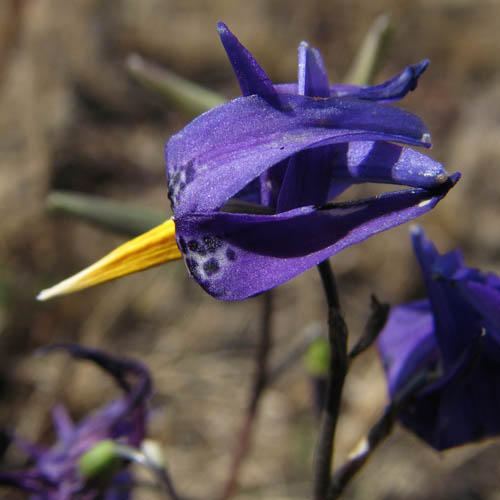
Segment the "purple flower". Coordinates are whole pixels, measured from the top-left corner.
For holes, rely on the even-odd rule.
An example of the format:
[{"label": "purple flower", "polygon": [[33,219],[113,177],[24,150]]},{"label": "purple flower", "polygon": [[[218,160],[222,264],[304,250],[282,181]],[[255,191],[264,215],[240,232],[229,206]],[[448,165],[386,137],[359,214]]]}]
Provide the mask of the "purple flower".
[{"label": "purple flower", "polygon": [[[389,81],[377,86],[330,85],[320,53],[303,42],[299,45],[298,84],[274,85],[250,53],[223,23],[218,24],[219,35],[238,79],[243,96],[204,113],[171,138],[166,145],[168,192],[174,214],[173,220],[151,231],[145,240],[137,239],[119,249],[114,258],[104,258],[103,269],[97,264],[40,295],[41,299],[65,293],[183,256],[191,276],[212,296],[225,300],[240,300],[267,290],[283,283],[343,249],[428,212],[441,200],[458,179],[458,173],[450,178],[439,163],[406,145],[430,147],[430,134],[420,119],[409,113],[381,102],[396,100],[415,88],[419,77],[428,65],[427,60],[409,67]],[[366,182],[403,185],[414,189],[387,193],[373,198],[333,204],[334,198],[354,184]],[[113,270],[111,261],[118,261],[118,271]]]},{"label": "purple flower", "polygon": [[379,338],[378,345],[387,377],[390,396],[394,399],[418,378],[431,380],[403,408],[399,415],[401,422],[434,448],[441,450],[500,434],[500,295],[500,280],[497,276],[466,267],[460,252],[454,251],[440,256],[431,241],[426,239],[421,229],[416,229],[412,235],[415,252],[424,277],[428,298],[393,308],[386,326]]},{"label": "purple flower", "polygon": [[32,465],[25,469],[0,472],[0,484],[15,486],[29,493],[32,500],[64,500],[75,499],[90,500],[99,498],[123,500],[130,498],[130,473],[122,467],[118,472],[111,473],[110,481],[97,485],[83,476],[79,467],[82,457],[97,445],[109,440],[135,447],[140,446],[145,434],[147,410],[147,403],[151,394],[151,380],[147,369],[141,364],[135,361],[113,357],[101,351],[74,345],[59,344],[48,348],[48,350],[63,349],[75,358],[88,360],[93,362],[111,375],[123,391],[124,395],[86,417],[77,424],[73,423],[63,406],[57,405],[53,411],[53,419],[57,440],[50,448],[45,449],[26,443],[17,437],[13,439],[28,455]]},{"label": "purple flower", "polygon": [[[429,133],[419,118],[398,109],[372,101],[398,99],[414,87],[427,62],[408,68],[400,75],[377,87],[330,86],[319,52],[302,42],[299,47],[298,85],[274,86],[250,53],[244,48],[223,23],[218,26],[220,36],[239,82],[243,96],[202,115],[169,140],[166,147],[167,172],[170,198],[174,212],[177,240],[191,274],[209,294],[225,300],[239,300],[277,286],[343,249],[379,232],[403,223],[425,213],[435,206],[457,179],[450,179],[440,164],[420,153],[388,141],[421,146],[429,146]],[[327,203],[349,186],[361,182],[375,182],[407,185],[418,189],[388,193],[375,198],[345,203]],[[231,198],[251,202],[251,206],[227,201]]]}]

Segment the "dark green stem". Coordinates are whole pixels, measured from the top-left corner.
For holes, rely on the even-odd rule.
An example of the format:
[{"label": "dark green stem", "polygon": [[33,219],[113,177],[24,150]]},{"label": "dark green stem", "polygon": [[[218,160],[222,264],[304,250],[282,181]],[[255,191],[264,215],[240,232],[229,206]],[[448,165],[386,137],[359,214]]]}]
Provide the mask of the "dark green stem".
[{"label": "dark green stem", "polygon": [[260,330],[260,335],[255,356],[255,361],[256,365],[247,407],[242,427],[239,433],[235,451],[231,463],[229,475],[221,496],[221,500],[228,500],[237,492],[239,474],[243,463],[250,450],[253,431],[263,393],[269,382],[269,357],[272,345],[272,318],[273,296],[271,290],[262,296],[263,306]]},{"label": "dark green stem", "polygon": [[354,346],[349,353],[349,358],[351,361],[371,347],[378,337],[386,323],[389,315],[390,308],[389,304],[380,302],[375,295],[371,295],[371,313],[365,326],[363,333],[356,344]]},{"label": "dark green stem", "polygon": [[347,343],[348,331],[342,315],[334,274],[328,261],[323,261],[318,267],[323,286],[328,307],[328,336],[330,347],[330,363],[328,377],[327,391],[325,399],[325,405],[322,412],[319,435],[315,454],[313,494],[313,500],[325,500],[329,489],[333,457],[335,434],[340,409],[343,386],[349,363],[347,351]]},{"label": "dark green stem", "polygon": [[358,472],[381,443],[391,434],[395,421],[397,413],[397,407],[394,405],[389,405],[385,410],[382,416],[371,429],[367,436],[360,443],[355,453],[350,456],[349,460],[336,470],[332,478],[328,493],[327,500],[337,500],[356,473]]},{"label": "dark green stem", "polygon": [[384,412],[380,418],[370,430],[368,434],[361,442],[358,446],[356,452],[351,454],[348,460],[340,467],[334,473],[330,483],[327,500],[337,500],[351,480],[364,465],[381,443],[391,434],[399,412],[415,395],[420,390],[428,384],[435,380],[434,374],[423,371],[411,378],[405,386],[399,393],[395,395],[391,403],[385,408]]}]

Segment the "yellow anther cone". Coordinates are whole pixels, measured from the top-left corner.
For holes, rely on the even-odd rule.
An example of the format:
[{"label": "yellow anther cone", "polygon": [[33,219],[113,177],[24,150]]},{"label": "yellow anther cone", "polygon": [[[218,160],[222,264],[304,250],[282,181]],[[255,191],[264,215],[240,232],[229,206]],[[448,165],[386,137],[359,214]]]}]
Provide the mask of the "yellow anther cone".
[{"label": "yellow anther cone", "polygon": [[37,299],[43,301],[60,295],[64,295],[127,275],[147,269],[182,257],[175,239],[175,222],[171,219],[139,236],[123,244],[95,263],[76,274],[49,288],[42,291],[38,294]]}]

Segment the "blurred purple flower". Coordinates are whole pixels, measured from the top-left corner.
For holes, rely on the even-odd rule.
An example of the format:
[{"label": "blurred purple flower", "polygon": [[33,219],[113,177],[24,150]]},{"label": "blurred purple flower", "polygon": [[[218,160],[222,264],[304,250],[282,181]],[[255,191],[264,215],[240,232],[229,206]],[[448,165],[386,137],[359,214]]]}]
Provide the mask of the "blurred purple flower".
[{"label": "blurred purple flower", "polygon": [[101,351],[70,344],[59,344],[49,347],[47,351],[61,349],[66,351],[75,358],[92,361],[112,376],[123,391],[124,395],[86,417],[77,424],[73,423],[63,406],[57,405],[53,411],[53,419],[57,440],[50,448],[45,449],[25,442],[14,436],[14,441],[28,456],[32,465],[24,469],[0,472],[0,484],[15,486],[29,493],[32,500],[66,500],[73,499],[90,500],[100,498],[107,500],[126,500],[130,498],[131,478],[124,465],[117,471],[113,470],[107,481],[98,484],[83,476],[80,469],[80,461],[84,455],[100,443],[109,440],[134,447],[139,447],[145,435],[147,411],[147,404],[151,394],[151,380],[147,369],[136,361],[113,357]]},{"label": "blurred purple flower", "polygon": [[434,448],[441,450],[500,434],[500,313],[500,280],[497,276],[466,267],[460,251],[453,251],[441,256],[419,228],[412,234],[414,249],[424,277],[429,298],[393,308],[387,324],[377,341],[387,378],[390,396],[396,399],[417,377],[425,377],[430,380],[403,408],[399,415],[401,422]]},{"label": "blurred purple flower", "polygon": [[[274,85],[250,53],[223,24],[218,23],[219,34],[239,82],[243,96],[203,114],[170,139],[166,147],[169,196],[173,207],[177,241],[190,273],[208,293],[223,300],[240,300],[277,286],[343,249],[428,212],[438,203],[458,179],[458,174],[449,178],[441,165],[423,154],[392,142],[430,147],[430,133],[418,117],[401,110],[375,101],[397,100],[415,88],[419,77],[428,65],[427,61],[408,67],[399,75],[380,85],[369,87],[342,85],[330,86],[320,53],[303,42],[299,45],[298,84]],[[345,203],[327,203],[352,185],[364,182],[406,185],[416,189],[387,193],[373,198]]]}]

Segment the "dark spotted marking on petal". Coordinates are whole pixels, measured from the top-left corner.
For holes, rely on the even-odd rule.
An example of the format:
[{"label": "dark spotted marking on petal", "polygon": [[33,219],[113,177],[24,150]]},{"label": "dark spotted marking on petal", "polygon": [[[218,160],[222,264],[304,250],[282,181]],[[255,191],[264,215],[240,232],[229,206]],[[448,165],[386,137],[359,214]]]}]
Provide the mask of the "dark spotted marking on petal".
[{"label": "dark spotted marking on petal", "polygon": [[200,255],[203,256],[207,254],[207,250],[205,246],[198,241],[196,240],[190,240],[187,244],[188,249],[192,252]]},{"label": "dark spotted marking on petal", "polygon": [[198,267],[198,262],[194,259],[190,258],[186,258],[186,263],[188,266],[190,270],[195,269]]},{"label": "dark spotted marking on petal", "polygon": [[202,277],[198,269],[198,263],[195,259],[187,258],[186,257],[185,261],[189,271],[193,278],[200,280]]},{"label": "dark spotted marking on petal", "polygon": [[236,259],[236,253],[232,248],[228,247],[226,250],[226,256],[229,261],[235,261]]},{"label": "dark spotted marking on petal", "polygon": [[187,249],[188,249],[185,241],[184,238],[180,237],[179,236],[178,240],[177,240],[182,253],[185,254],[187,253]]},{"label": "dark spotted marking on petal", "polygon": [[167,191],[167,195],[169,200],[172,207],[175,207],[177,200],[175,200],[170,189],[170,187]]},{"label": "dark spotted marking on petal", "polygon": [[194,160],[192,160],[186,164],[185,169],[185,180],[186,184],[187,184],[191,183],[194,179],[195,175]]},{"label": "dark spotted marking on petal", "polygon": [[229,246],[227,242],[219,235],[206,234],[198,237],[193,234],[190,239],[188,234],[178,238],[179,246],[184,255],[184,259],[191,276],[203,286],[208,286],[210,282],[215,276],[223,271],[227,272],[231,267],[231,263],[237,259],[237,251]]},{"label": "dark spotted marking on petal", "polygon": [[202,238],[204,244],[206,248],[209,253],[214,253],[220,248],[224,245],[221,239],[215,236],[211,236],[207,235]]},{"label": "dark spotted marking on petal", "polygon": [[194,180],[195,176],[194,160],[190,160],[189,162],[178,167],[174,173],[168,178],[168,196],[173,207],[178,203],[182,192],[186,187],[189,184]]},{"label": "dark spotted marking on petal", "polygon": [[217,260],[218,259],[216,259],[212,257],[207,261],[203,264],[203,269],[208,277],[209,277],[215,274],[220,270],[220,266]]},{"label": "dark spotted marking on petal", "polygon": [[189,240],[187,244],[188,249],[193,252],[198,252],[200,246],[197,240]]}]

